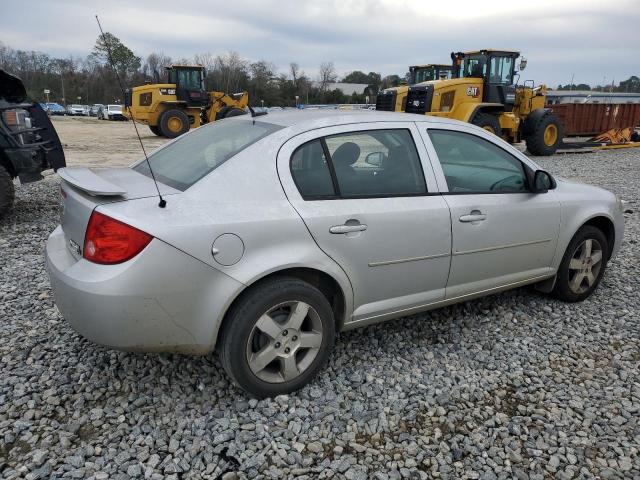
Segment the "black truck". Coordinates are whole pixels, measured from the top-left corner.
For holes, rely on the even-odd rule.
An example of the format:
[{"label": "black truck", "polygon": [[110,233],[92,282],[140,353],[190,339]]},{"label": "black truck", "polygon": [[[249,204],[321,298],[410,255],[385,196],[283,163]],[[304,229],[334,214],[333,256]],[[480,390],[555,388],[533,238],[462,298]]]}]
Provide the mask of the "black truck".
[{"label": "black truck", "polygon": [[47,114],[39,104],[29,100],[23,83],[20,79],[0,69],[0,216],[10,209],[13,204],[15,194],[13,181],[17,176],[21,183],[34,182],[43,179],[42,172],[49,169],[58,170],[66,165],[63,149],[56,132]]}]

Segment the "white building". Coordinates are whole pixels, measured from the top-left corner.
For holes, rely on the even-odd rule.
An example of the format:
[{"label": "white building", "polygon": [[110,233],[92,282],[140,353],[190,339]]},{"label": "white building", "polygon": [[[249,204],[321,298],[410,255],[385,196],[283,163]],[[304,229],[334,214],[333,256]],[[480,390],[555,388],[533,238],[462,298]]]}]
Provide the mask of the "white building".
[{"label": "white building", "polygon": [[640,103],[640,93],[630,93],[608,92],[589,91],[577,90],[572,91],[562,90],[550,90],[547,94],[547,104],[578,103],[592,103],[615,104]]}]

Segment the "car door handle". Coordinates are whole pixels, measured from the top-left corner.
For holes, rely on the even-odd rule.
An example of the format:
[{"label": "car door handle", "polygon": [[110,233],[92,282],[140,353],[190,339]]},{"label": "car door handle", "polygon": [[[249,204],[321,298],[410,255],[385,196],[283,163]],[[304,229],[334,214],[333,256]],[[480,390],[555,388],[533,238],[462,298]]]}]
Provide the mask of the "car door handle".
[{"label": "car door handle", "polygon": [[355,232],[359,232],[363,231],[367,229],[367,224],[344,224],[330,227],[329,231],[333,234],[345,234]]},{"label": "car door handle", "polygon": [[474,210],[469,214],[460,216],[458,221],[466,223],[483,221],[486,219],[487,215],[480,212],[476,210]]}]

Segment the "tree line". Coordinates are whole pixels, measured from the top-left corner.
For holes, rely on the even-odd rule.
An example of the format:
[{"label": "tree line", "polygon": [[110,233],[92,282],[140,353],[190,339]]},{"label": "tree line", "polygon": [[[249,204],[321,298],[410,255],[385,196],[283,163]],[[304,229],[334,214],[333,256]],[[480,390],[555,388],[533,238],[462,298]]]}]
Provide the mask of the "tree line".
[{"label": "tree line", "polygon": [[[114,35],[106,33],[104,37],[99,36],[90,54],[85,57],[71,56],[64,58],[56,58],[46,53],[35,51],[16,50],[0,42],[0,68],[21,77],[31,98],[38,101],[46,101],[45,89],[49,90],[49,101],[65,104],[118,103],[122,101],[122,94],[115,75],[114,67],[126,88],[143,84],[148,81],[155,82],[165,81],[165,67],[174,64],[202,64],[206,70],[206,89],[233,93],[248,90],[252,106],[294,106],[298,104],[349,103],[365,103],[367,94],[370,102],[374,102],[378,89],[396,86],[409,79],[409,74],[382,76],[375,72],[354,71],[339,79],[333,62],[328,61],[320,63],[318,75],[314,78],[304,72],[296,62],[291,62],[287,68],[287,73],[282,73],[274,63],[264,60],[250,61],[233,52],[215,55],[211,53],[196,54],[193,58],[172,58],[162,52],[151,53],[145,58],[138,56]],[[592,87],[586,84],[559,85],[558,90],[584,90],[626,92],[640,92],[640,80],[636,75],[615,85]],[[329,86],[338,80],[342,82],[369,85],[364,93],[347,95]],[[115,67],[110,66],[109,50]]]},{"label": "tree line", "polygon": [[[44,52],[17,50],[0,42],[0,68],[22,79],[30,97],[43,103],[47,98],[43,90],[49,90],[49,101],[64,104],[120,103],[123,99],[116,77],[116,71],[126,89],[149,81],[154,83],[166,81],[165,67],[174,64],[200,64],[206,68],[205,84],[207,89],[232,93],[248,90],[252,106],[293,106],[299,104],[350,103],[365,103],[367,94],[370,102],[375,102],[375,95],[379,89],[398,85],[407,75],[393,75],[382,77],[379,73],[354,71],[339,80],[347,83],[358,83],[368,85],[365,93],[346,95],[337,89],[330,89],[331,85],[339,79],[333,61],[322,62],[317,77],[313,78],[305,73],[295,61],[288,64],[287,73],[281,73],[274,63],[264,60],[250,61],[233,52],[215,55],[211,53],[196,54],[193,58],[172,58],[162,52],[151,53],[145,58],[138,56],[115,36],[107,32],[104,37],[99,36],[90,54],[85,57],[71,56],[64,58],[56,58]],[[110,51],[113,67],[109,59]]]},{"label": "tree line", "polygon": [[557,90],[570,91],[580,90],[581,91],[595,91],[606,92],[629,93],[640,93],[640,77],[633,75],[629,79],[621,81],[616,85],[615,84],[591,86],[583,83],[575,84],[558,85]]}]

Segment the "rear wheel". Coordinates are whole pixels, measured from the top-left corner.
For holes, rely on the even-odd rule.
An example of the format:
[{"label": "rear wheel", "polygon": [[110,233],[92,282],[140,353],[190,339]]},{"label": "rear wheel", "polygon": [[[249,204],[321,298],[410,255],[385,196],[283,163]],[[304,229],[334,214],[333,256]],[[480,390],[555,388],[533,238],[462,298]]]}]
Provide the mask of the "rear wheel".
[{"label": "rear wheel", "polygon": [[11,175],[4,166],[0,165],[0,216],[10,210],[13,205],[14,200],[15,192],[12,176]]},{"label": "rear wheel", "polygon": [[220,342],[220,360],[228,375],[241,388],[258,397],[265,397],[288,393],[300,388],[309,382],[323,366],[329,356],[335,340],[335,322],[330,304],[321,292],[311,285],[294,278],[281,277],[268,280],[248,291],[232,309],[225,320]]},{"label": "rear wheel", "polygon": [[558,298],[567,302],[577,302],[586,299],[596,288],[600,282],[604,273],[608,259],[609,246],[606,237],[602,231],[595,227],[587,225],[578,230],[569,244],[560,265],[553,293]]},{"label": "rear wheel", "polygon": [[157,125],[153,126],[154,125],[149,125],[149,129],[150,129],[152,133],[158,136],[162,136],[162,132],[161,134],[159,127]]},{"label": "rear wheel", "polygon": [[170,109],[163,112],[160,116],[158,126],[162,136],[169,138],[175,138],[185,133],[189,130],[189,119],[187,115],[184,111],[177,109]]},{"label": "rear wheel", "polygon": [[479,112],[475,114],[471,123],[484,129],[500,137],[502,136],[502,131],[497,117],[488,113],[483,112]]},{"label": "rear wheel", "polygon": [[527,149],[532,155],[541,156],[549,156],[554,154],[562,141],[563,135],[562,127],[559,118],[550,112],[548,112],[540,117],[532,127],[530,133],[525,138]]}]

